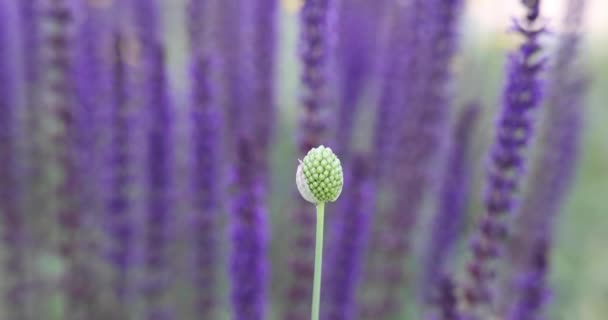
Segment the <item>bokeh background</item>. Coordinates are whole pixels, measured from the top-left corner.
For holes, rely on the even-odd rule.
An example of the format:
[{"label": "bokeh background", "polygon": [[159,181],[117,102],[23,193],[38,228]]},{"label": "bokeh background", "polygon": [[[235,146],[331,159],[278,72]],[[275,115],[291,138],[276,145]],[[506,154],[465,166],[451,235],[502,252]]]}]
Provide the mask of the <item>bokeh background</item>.
[{"label": "bokeh background", "polygon": [[[551,256],[552,266],[550,281],[553,288],[549,302],[550,319],[603,320],[608,318],[608,47],[608,0],[588,0],[583,36],[583,46],[580,54],[583,67],[589,70],[591,79],[585,114],[584,137],[576,179],[570,195],[560,215],[555,246]],[[475,134],[476,170],[476,188],[471,198],[469,224],[473,228],[476,217],[480,214],[487,147],[493,135],[492,130],[502,90],[507,52],[515,48],[519,40],[509,29],[511,18],[521,15],[520,1],[469,0],[459,36],[462,40],[459,54],[454,63],[456,81],[452,89],[460,104],[477,99],[483,107],[482,124]],[[299,76],[298,47],[298,11],[301,5],[299,0],[282,0],[280,5],[279,36],[279,54],[277,64],[277,103],[279,109],[276,134],[272,146],[270,222],[271,226],[269,253],[272,267],[270,291],[271,301],[269,312],[272,320],[279,309],[272,306],[281,302],[288,267],[285,257],[289,254],[289,240],[291,220],[288,214],[294,185],[294,176],[298,157],[295,145],[299,100],[298,82]],[[184,13],[185,0],[163,0],[162,5],[172,97],[178,106],[186,104],[187,95],[187,46]],[[558,32],[566,0],[543,0],[543,16],[552,31]],[[355,133],[363,147],[368,144],[370,130],[364,117]],[[40,268],[52,275],[57,267],[52,257],[43,257]],[[550,33],[543,41],[549,51],[555,48],[555,40]],[[227,275],[223,273],[223,293],[227,292]],[[224,300],[225,317],[229,317],[228,300]],[[421,224],[427,223],[430,210],[425,210],[426,218],[421,219]],[[460,248],[462,256],[466,256],[466,244]],[[364,108],[374,108],[372,100]],[[416,240],[423,242],[425,238],[422,234]],[[331,214],[333,206],[329,205],[327,213]],[[228,248],[224,242],[221,247]],[[414,266],[414,273],[419,272]]]}]

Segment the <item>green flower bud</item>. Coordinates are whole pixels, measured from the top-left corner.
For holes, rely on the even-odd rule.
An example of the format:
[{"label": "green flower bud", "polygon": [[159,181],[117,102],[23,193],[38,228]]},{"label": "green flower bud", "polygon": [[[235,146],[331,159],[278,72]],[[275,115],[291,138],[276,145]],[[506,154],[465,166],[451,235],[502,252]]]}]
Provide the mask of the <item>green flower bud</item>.
[{"label": "green flower bud", "polygon": [[297,169],[296,178],[297,187],[304,199],[315,204],[335,201],[339,196],[342,190],[343,184],[343,176],[342,167],[340,161],[330,148],[327,148],[322,145],[318,147],[311,149],[300,163]]}]

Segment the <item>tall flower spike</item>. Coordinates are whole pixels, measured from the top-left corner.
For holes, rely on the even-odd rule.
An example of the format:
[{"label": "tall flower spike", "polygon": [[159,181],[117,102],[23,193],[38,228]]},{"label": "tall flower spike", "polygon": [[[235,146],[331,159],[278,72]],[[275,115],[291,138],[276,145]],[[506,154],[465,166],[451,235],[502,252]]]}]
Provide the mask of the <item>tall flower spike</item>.
[{"label": "tall flower spike", "polygon": [[167,81],[164,69],[165,56],[160,47],[150,53],[150,61],[156,61],[151,66],[152,82],[149,94],[154,109],[150,114],[150,120],[148,132],[148,184],[147,231],[145,253],[145,262],[147,270],[146,294],[149,305],[149,319],[169,319],[171,312],[168,308],[163,306],[163,296],[171,289],[172,275],[170,270],[171,260],[169,248],[171,236],[170,232],[172,221],[170,192],[171,188],[171,179],[170,174],[172,156],[171,151],[171,113],[167,93]]},{"label": "tall flower spike", "polygon": [[216,317],[217,310],[218,288],[217,279],[219,275],[218,264],[220,256],[218,250],[218,222],[220,207],[220,192],[219,129],[219,112],[214,104],[210,74],[211,67],[210,58],[199,55],[192,58],[191,75],[193,80],[192,105],[193,137],[194,149],[193,153],[194,169],[193,181],[195,218],[194,228],[195,244],[194,271],[195,275],[196,303],[197,314],[203,318],[212,319]]},{"label": "tall flower spike", "polygon": [[[396,138],[388,146],[395,149],[389,153],[388,158],[395,173],[386,183],[389,187],[381,191],[389,198],[386,212],[382,211],[376,216],[377,221],[368,265],[369,297],[365,297],[364,317],[382,319],[396,316],[400,310],[402,298],[401,294],[406,283],[405,261],[410,252],[410,231],[416,222],[429,187],[434,177],[434,164],[447,136],[447,122],[451,107],[448,101],[447,87],[451,73],[450,64],[456,51],[457,38],[455,34],[461,11],[461,1],[445,0],[421,1],[409,2],[398,10],[397,21],[409,31],[405,37],[404,47],[399,48],[404,60],[396,67],[403,68],[401,81],[403,88],[402,93],[392,93],[393,97],[387,101],[396,104],[402,108],[394,113],[402,122],[397,126]],[[383,128],[377,128],[377,132]]]},{"label": "tall flower spike", "polygon": [[[45,7],[47,3],[43,0],[25,0],[16,2],[18,6],[21,31],[23,66],[25,78],[26,101],[24,107],[24,148],[25,156],[23,160],[26,181],[24,186],[29,192],[25,195],[26,199],[24,210],[28,212],[39,212],[35,219],[30,219],[29,214],[25,216],[30,232],[30,244],[35,253],[43,250],[55,250],[56,243],[49,242],[52,231],[48,226],[56,224],[56,207],[57,197],[53,189],[56,182],[52,180],[52,173],[58,172],[53,152],[55,146],[53,138],[49,136],[48,121],[40,121],[44,119],[54,119],[53,113],[43,99],[48,95],[49,86],[43,83],[47,79],[43,78],[44,70],[49,68],[48,57],[41,52],[48,52],[47,29],[40,26],[49,21]],[[47,286],[47,290],[37,290],[30,293],[33,309],[31,314],[43,310],[49,290],[57,290],[52,286]],[[49,281],[37,273],[32,273],[32,282],[43,283]]]},{"label": "tall flower spike", "polygon": [[432,223],[429,245],[425,251],[426,255],[423,267],[422,291],[423,299],[434,304],[442,300],[449,293],[440,293],[444,289],[451,289],[453,285],[446,287],[446,281],[450,282],[448,269],[452,254],[459,239],[459,232],[465,219],[468,207],[469,193],[471,189],[471,142],[479,114],[479,106],[475,104],[470,104],[461,112],[453,128],[439,192],[438,207]]},{"label": "tall flower spike", "polygon": [[187,3],[190,50],[191,104],[190,108],[192,132],[191,141],[193,149],[192,156],[192,191],[194,210],[192,232],[194,245],[193,250],[193,275],[195,294],[195,308],[197,316],[204,319],[214,319],[218,317],[219,265],[220,258],[219,243],[220,183],[220,174],[221,169],[220,158],[220,111],[217,104],[211,73],[215,64],[211,63],[216,59],[211,46],[206,45],[206,31],[205,16],[208,6],[208,1],[191,0]]},{"label": "tall flower spike", "polygon": [[445,274],[439,276],[438,280],[436,282],[438,295],[437,295],[434,302],[437,307],[438,314],[432,319],[440,320],[460,320],[462,318],[458,309],[458,299],[457,290],[458,288],[452,276]]},{"label": "tall flower spike", "polygon": [[[273,10],[272,3],[257,1],[230,0],[222,1],[223,35],[229,38],[221,38],[222,56],[221,73],[224,77],[224,102],[226,113],[226,129],[229,133],[233,170],[233,193],[230,209],[230,222],[229,226],[232,245],[229,258],[230,268],[230,295],[235,319],[265,319],[268,313],[265,302],[267,298],[268,269],[267,248],[268,229],[267,186],[269,180],[267,174],[270,127],[266,127],[272,120],[261,121],[260,117],[266,116],[260,109],[269,111],[274,107],[260,104],[271,103],[272,97],[268,95],[271,74],[262,74],[262,68],[272,68],[269,61],[260,61],[261,55],[273,46],[272,30],[267,29],[273,22],[273,14],[264,10]],[[260,14],[270,19],[258,25]],[[236,15],[241,23],[234,24],[233,20]]]},{"label": "tall flower spike", "polygon": [[33,101],[31,100],[39,76],[38,72],[40,67],[38,58],[40,53],[40,21],[39,17],[41,0],[24,0],[22,1],[18,1],[20,28],[22,31],[23,38],[22,42],[25,66],[25,79],[27,87],[27,98],[28,104],[32,105]]},{"label": "tall flower spike", "polygon": [[[28,128],[28,148],[32,159],[38,159],[34,145],[32,145],[38,128],[39,112],[38,106],[40,103],[38,90],[40,82],[40,70],[41,38],[40,16],[42,0],[24,0],[22,1],[17,1],[18,5],[20,26],[22,38],[22,48],[24,64],[26,96],[26,124]],[[35,170],[33,163],[28,163],[29,171]],[[37,172],[29,172],[29,176],[36,176]]]},{"label": "tall flower spike", "polygon": [[160,25],[160,15],[157,0],[133,0],[131,6],[136,34],[135,40],[139,46],[140,52],[138,64],[139,87],[137,92],[140,100],[140,116],[145,116],[146,134],[146,151],[145,224],[143,263],[145,268],[143,290],[146,308],[146,318],[151,319],[170,319],[173,313],[167,303],[167,293],[171,288],[173,281],[170,252],[171,227],[173,223],[171,193],[172,184],[171,175],[173,155],[171,151],[173,112],[168,95],[168,82],[166,74],[166,61]]},{"label": "tall flower spike", "polygon": [[[276,111],[274,98],[276,53],[277,49],[277,30],[276,26],[277,22],[278,0],[262,0],[254,2],[253,9],[253,25],[256,27],[253,29],[252,42],[253,59],[255,78],[253,82],[256,106],[253,119],[256,123],[255,131],[260,145],[260,154],[261,162],[267,162],[270,145],[273,136]],[[262,170],[266,171],[268,164],[261,163]]]},{"label": "tall flower spike", "polygon": [[353,131],[357,115],[368,87],[371,82],[373,69],[377,60],[377,44],[376,36],[381,28],[383,19],[377,19],[384,10],[386,1],[381,0],[377,1],[355,0],[351,1],[338,1],[338,16],[336,26],[338,35],[336,43],[336,79],[338,89],[335,140],[336,152],[341,155],[343,160],[347,161],[353,141]]},{"label": "tall flower spike", "polygon": [[[41,151],[37,144],[37,140],[40,133],[40,96],[39,92],[40,78],[40,74],[41,36],[40,17],[42,0],[25,0],[21,1],[17,1],[21,34],[22,53],[25,76],[25,81],[24,85],[26,92],[25,125],[27,129],[25,145],[28,159],[25,159],[27,187],[31,190],[40,185],[39,176],[41,175],[40,166],[35,163],[41,159]],[[35,199],[31,199],[30,203],[35,203],[40,202]],[[28,212],[31,207],[27,206]]]},{"label": "tall flower spike", "polygon": [[370,218],[373,211],[374,187],[368,155],[358,153],[352,157],[352,167],[347,172],[348,188],[342,197],[331,226],[331,234],[327,264],[324,270],[325,288],[322,295],[323,319],[332,320],[342,320],[355,319],[357,312],[356,296],[360,278],[360,271],[363,261],[363,253],[366,247],[368,236]]},{"label": "tall flower spike", "polygon": [[517,302],[506,319],[515,320],[530,320],[539,319],[539,312],[547,298],[548,293],[547,284],[546,285],[549,265],[548,261],[549,257],[549,247],[548,238],[537,239],[537,240],[528,251],[526,265],[527,269],[521,270],[521,273],[516,276],[519,283],[519,293]]},{"label": "tall flower spike", "polygon": [[105,220],[101,213],[106,211],[104,201],[108,189],[106,184],[103,157],[106,153],[108,132],[104,131],[108,126],[108,113],[111,101],[111,64],[109,58],[112,46],[111,39],[111,8],[109,2],[98,3],[86,2],[77,4],[79,21],[78,28],[75,33],[73,75],[74,73],[75,107],[74,118],[75,132],[73,151],[77,156],[77,171],[81,173],[78,204],[80,219],[82,223],[83,236],[79,241],[83,251],[83,268],[87,273],[88,280],[83,286],[82,299],[86,301],[88,313],[98,313],[100,305],[97,294],[103,282],[99,277],[92,276],[97,272],[101,257],[98,253],[99,247],[98,235],[104,231],[100,227]]},{"label": "tall flower spike", "polygon": [[[321,144],[327,139],[328,93],[329,66],[328,57],[330,53],[331,37],[330,23],[334,4],[334,0],[306,0],[303,4],[300,14],[301,33],[300,38],[300,55],[302,72],[301,83],[303,97],[301,101],[302,106],[297,139],[298,153],[305,154],[311,149]],[[312,292],[313,272],[314,217],[311,213],[304,198],[298,197],[292,213],[295,229],[291,241],[292,247],[292,255],[290,259],[291,277],[287,286],[286,298],[281,316],[284,320],[301,320],[308,319],[310,314],[309,297]]]},{"label": "tall flower spike", "polygon": [[379,98],[373,135],[374,167],[375,173],[379,182],[378,188],[388,177],[391,166],[396,137],[394,133],[399,126],[398,121],[400,117],[401,106],[405,103],[402,96],[403,88],[401,84],[407,77],[414,54],[412,48],[416,44],[415,32],[403,32],[403,30],[413,31],[416,24],[414,20],[398,7],[396,3],[390,2],[385,8],[388,24],[379,54],[383,57],[379,61],[377,70],[380,81]]},{"label": "tall flower spike", "polygon": [[265,319],[267,313],[265,304],[267,280],[267,261],[266,254],[268,227],[267,217],[268,213],[264,203],[265,193],[264,183],[260,176],[256,162],[257,149],[254,141],[240,134],[237,141],[236,152],[235,185],[236,189],[231,209],[230,231],[232,243],[230,259],[231,300],[235,319],[244,320],[258,320]]},{"label": "tall flower spike", "polygon": [[269,173],[271,144],[274,136],[276,117],[275,90],[275,66],[277,54],[277,36],[278,0],[261,0],[253,3],[251,8],[252,22],[252,34],[248,37],[251,48],[252,55],[250,63],[252,64],[251,93],[256,106],[247,108],[249,112],[248,118],[254,123],[253,130],[256,139],[257,153],[255,161],[258,167],[260,183],[264,186],[261,202],[269,205],[270,177]]},{"label": "tall flower spike", "polygon": [[[516,312],[522,316],[533,318],[542,313],[542,303],[537,304],[525,302],[526,290],[533,290],[533,284],[522,283],[519,274],[538,273],[538,264],[534,262],[539,253],[537,247],[544,246],[544,251],[551,251],[554,225],[572,183],[576,169],[583,126],[583,117],[587,84],[585,73],[578,62],[579,44],[581,40],[581,24],[585,6],[585,0],[570,0],[568,4],[558,47],[554,60],[548,73],[547,99],[538,140],[538,153],[535,159],[527,185],[527,191],[524,197],[515,222],[515,236],[510,239],[507,254],[511,267],[506,273],[506,284],[502,296],[508,313],[510,308],[523,309]],[[547,275],[542,273],[528,280],[544,283]],[[546,273],[548,265],[542,269]]]},{"label": "tall flower spike", "polygon": [[[216,36],[214,40],[217,44],[219,53],[217,58],[219,67],[221,84],[218,96],[218,100],[224,111],[225,129],[230,145],[237,145],[236,137],[239,132],[246,131],[250,134],[254,133],[252,128],[258,122],[248,118],[249,114],[246,106],[256,100],[248,100],[254,98],[251,94],[254,67],[253,67],[251,27],[253,28],[251,11],[255,2],[243,0],[225,0],[216,2],[218,17],[218,23],[217,30],[213,30]],[[235,19],[240,22],[235,24]],[[261,1],[255,1],[256,5]]]},{"label": "tall flower spike", "polygon": [[131,190],[139,187],[134,177],[134,170],[138,165],[136,154],[142,147],[136,143],[134,137],[138,131],[142,131],[143,126],[140,118],[129,105],[130,88],[136,88],[129,79],[128,74],[134,71],[133,65],[127,64],[127,57],[132,49],[122,30],[116,30],[112,36],[111,73],[111,101],[106,121],[107,125],[104,131],[109,138],[104,147],[106,173],[104,178],[107,184],[105,192],[105,221],[104,225],[107,236],[107,241],[104,247],[105,255],[111,266],[110,286],[119,307],[114,311],[122,317],[127,317],[128,307],[132,300],[133,290],[132,270],[135,261],[134,234],[136,224],[134,220],[136,204]]},{"label": "tall flower spike", "polygon": [[[43,22],[53,27],[44,28],[42,37],[46,52],[41,63],[43,76],[42,81],[44,111],[41,115],[50,117],[43,126],[49,140],[47,150],[51,164],[59,174],[59,179],[53,181],[49,189],[52,194],[52,208],[58,221],[61,237],[59,241],[59,253],[65,264],[61,280],[61,284],[65,300],[64,319],[79,319],[84,317],[89,301],[88,280],[90,276],[86,266],[86,256],[83,244],[86,237],[83,231],[83,219],[80,213],[81,205],[80,191],[83,183],[79,167],[80,160],[77,150],[77,138],[80,134],[77,121],[78,109],[75,98],[74,57],[75,50],[74,41],[74,34],[76,7],[70,0],[45,0],[42,8]],[[54,127],[49,124],[54,122]]]},{"label": "tall flower spike", "polygon": [[22,89],[24,81],[21,76],[23,64],[20,58],[20,39],[17,26],[19,22],[16,8],[12,3],[4,1],[0,5],[0,61],[0,125],[0,211],[2,222],[1,238],[3,255],[2,270],[7,282],[2,291],[2,303],[4,314],[8,319],[22,320],[27,319],[27,299],[26,282],[27,276],[25,251],[25,228],[23,199],[24,183],[23,174],[25,169],[20,164],[22,152],[20,150],[23,131],[21,127],[23,114],[19,110],[23,100],[24,93]]},{"label": "tall flower spike", "polygon": [[206,37],[206,14],[208,13],[209,1],[204,0],[200,1],[194,0],[188,0],[185,6],[187,35],[190,48],[193,54],[196,54],[203,49],[203,44]]},{"label": "tall flower spike", "polygon": [[[490,152],[490,166],[487,181],[485,200],[485,213],[481,218],[474,236],[471,249],[472,257],[467,267],[468,279],[464,293],[468,308],[465,312],[471,317],[476,318],[489,316],[488,312],[494,312],[494,303],[491,292],[497,269],[496,262],[504,247],[504,240],[507,235],[506,219],[512,215],[526,160],[523,154],[531,138],[533,126],[530,113],[538,108],[541,98],[539,75],[544,65],[544,60],[538,58],[541,47],[537,39],[545,29],[534,29],[535,20],[527,19],[521,22],[515,21],[515,30],[524,37],[524,43],[509,57],[508,76],[504,93],[502,109],[499,116],[495,141]],[[528,17],[539,15],[532,10],[537,7],[533,6],[528,9]]]},{"label": "tall flower spike", "polygon": [[[49,145],[42,119],[48,114],[43,105],[42,96],[42,53],[45,46],[43,42],[43,29],[41,25],[44,20],[43,15],[43,0],[25,0],[21,1],[14,1],[18,5],[21,42],[21,53],[25,80],[23,86],[26,92],[25,98],[23,122],[24,122],[23,147],[24,157],[21,162],[24,168],[24,188],[29,191],[24,196],[26,202],[23,209],[27,212],[37,212],[41,214],[34,219],[30,219],[29,214],[24,217],[31,231],[30,236],[30,245],[34,248],[41,248],[48,244],[49,233],[48,226],[54,218],[49,215],[42,214],[52,211],[50,207],[54,197],[48,189],[48,181],[50,164],[48,150]],[[43,305],[46,298],[45,290],[37,290],[29,294],[33,307],[32,314]],[[41,282],[46,281],[38,274],[32,273],[31,282]],[[41,216],[46,216],[46,218],[37,219]]]}]

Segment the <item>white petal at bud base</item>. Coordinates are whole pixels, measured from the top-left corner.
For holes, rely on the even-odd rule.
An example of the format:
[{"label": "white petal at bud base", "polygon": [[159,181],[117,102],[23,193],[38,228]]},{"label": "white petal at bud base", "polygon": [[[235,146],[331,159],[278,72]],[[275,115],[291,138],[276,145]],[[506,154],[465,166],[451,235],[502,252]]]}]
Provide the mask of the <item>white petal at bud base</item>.
[{"label": "white petal at bud base", "polygon": [[296,174],[296,182],[298,190],[304,199],[309,202],[316,204],[318,203],[318,202],[317,198],[316,200],[313,194],[309,188],[305,177],[304,176],[303,169],[303,165],[301,161],[300,160],[300,164],[298,166]]}]

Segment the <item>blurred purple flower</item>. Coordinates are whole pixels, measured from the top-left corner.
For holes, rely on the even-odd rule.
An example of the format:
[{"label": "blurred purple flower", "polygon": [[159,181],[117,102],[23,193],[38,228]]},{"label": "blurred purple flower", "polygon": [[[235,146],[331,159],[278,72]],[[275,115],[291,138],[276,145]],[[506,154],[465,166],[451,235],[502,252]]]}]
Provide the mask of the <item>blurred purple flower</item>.
[{"label": "blurred purple flower", "polygon": [[20,26],[22,38],[23,54],[25,73],[25,79],[26,83],[28,108],[35,108],[34,97],[39,78],[40,62],[39,56],[41,43],[40,40],[40,22],[41,0],[22,0],[17,2],[18,4]]},{"label": "blurred purple flower", "polygon": [[200,53],[201,50],[206,47],[204,45],[206,38],[207,25],[206,22],[209,4],[210,1],[204,0],[187,0],[185,7],[187,35],[191,53],[195,55]]},{"label": "blurred purple flower", "polygon": [[558,49],[549,72],[547,102],[538,142],[539,151],[532,167],[527,187],[528,191],[524,197],[515,222],[516,227],[515,234],[510,240],[507,254],[512,267],[507,271],[507,281],[514,281],[513,286],[507,283],[505,298],[506,305],[514,303],[522,317],[534,317],[542,311],[542,304],[529,302],[525,298],[529,289],[525,286],[521,288],[520,274],[535,273],[536,281],[543,283],[548,266],[543,266],[541,273],[537,262],[540,250],[550,251],[552,245],[553,231],[557,216],[572,184],[578,161],[583,122],[583,117],[587,84],[584,68],[580,66],[577,59],[581,37],[581,25],[585,4],[584,0],[570,0],[563,25],[565,32],[561,34]]},{"label": "blurred purple flower", "polygon": [[194,167],[193,186],[196,216],[194,225],[195,231],[195,282],[197,293],[197,306],[198,314],[203,318],[213,319],[216,315],[218,287],[217,282],[219,261],[218,242],[219,227],[218,220],[220,208],[220,188],[219,129],[219,110],[215,107],[212,94],[212,87],[210,79],[210,59],[201,55],[193,57],[191,68],[191,76],[193,80],[192,117],[193,124],[194,160]]},{"label": "blurred purple flower", "polygon": [[479,117],[479,105],[470,103],[459,115],[453,129],[446,156],[446,163],[442,178],[438,198],[438,207],[431,226],[430,243],[426,249],[422,283],[423,299],[434,304],[440,296],[444,296],[448,293],[441,292],[447,285],[446,281],[451,282],[446,275],[451,274],[448,268],[454,249],[460,237],[460,233],[467,213],[469,196],[471,189],[472,164],[471,147],[475,125]]},{"label": "blurred purple flower", "polygon": [[83,217],[80,213],[82,203],[80,191],[84,182],[80,167],[78,144],[78,138],[81,132],[78,121],[79,113],[75,92],[75,37],[72,31],[75,25],[75,18],[78,8],[75,3],[67,0],[45,0],[41,9],[42,19],[41,23],[46,23],[51,27],[43,29],[42,38],[45,53],[41,59],[41,70],[44,75],[41,79],[43,115],[48,116],[56,123],[56,128],[51,128],[48,124],[43,126],[49,146],[53,151],[47,150],[50,159],[49,170],[57,170],[61,178],[51,184],[49,201],[54,202],[53,210],[62,235],[59,241],[59,253],[65,264],[61,281],[61,285],[66,303],[64,314],[65,319],[77,319],[82,317],[90,300],[89,279],[90,275],[83,255],[86,236],[83,230]]},{"label": "blurred purple flower", "polygon": [[[253,23],[252,36],[253,54],[252,61],[254,68],[253,86],[255,106],[253,108],[252,118],[255,122],[256,140],[260,150],[260,157],[262,162],[267,162],[269,149],[271,145],[276,120],[275,89],[275,69],[277,45],[277,36],[278,0],[260,0],[254,2],[253,9]],[[261,163],[262,168],[265,172],[267,164]]]},{"label": "blurred purple flower", "polygon": [[[229,210],[231,215],[229,228],[231,237],[230,272],[230,294],[235,319],[264,319],[267,313],[266,307],[268,268],[266,251],[268,234],[267,209],[269,179],[267,175],[269,150],[274,118],[274,100],[272,88],[274,79],[274,70],[276,1],[253,1],[231,0],[220,3],[221,25],[219,43],[221,50],[219,57],[223,60],[220,69],[224,84],[223,101],[226,112],[226,129],[234,173],[232,184],[234,192]],[[236,16],[240,20],[238,24],[233,23]]]},{"label": "blurred purple flower", "polygon": [[[373,135],[373,147],[375,155],[374,166],[378,178],[382,183],[388,176],[393,160],[392,156],[397,135],[395,133],[399,125],[400,113],[407,102],[403,98],[403,83],[407,81],[408,76],[413,74],[412,69],[415,52],[411,49],[417,45],[416,33],[412,30],[417,27],[417,22],[412,15],[405,13],[404,8],[398,7],[392,3],[387,5],[385,10],[389,20],[389,28],[382,49],[379,53],[382,57],[379,60],[379,66],[380,90]],[[409,32],[402,31],[407,29]]]},{"label": "blurred purple flower", "polygon": [[256,153],[256,144],[250,140],[252,138],[240,136],[237,141],[236,152],[235,185],[236,189],[231,209],[230,233],[232,242],[230,261],[231,289],[231,296],[234,315],[234,319],[251,320],[260,320],[266,318],[266,294],[268,267],[266,254],[268,231],[267,210],[264,204],[265,196],[265,187],[258,171],[258,167],[255,161]]},{"label": "blurred purple flower", "polygon": [[21,152],[23,128],[21,129],[23,112],[19,111],[23,103],[24,92],[21,87],[25,84],[20,68],[24,66],[19,57],[21,53],[18,13],[16,7],[10,2],[1,2],[0,7],[0,60],[0,124],[0,210],[2,222],[1,236],[4,254],[2,268],[6,282],[2,292],[3,309],[8,318],[18,320],[27,319],[27,308],[25,304],[27,300],[26,280],[28,275],[26,269],[26,223],[24,215],[24,167],[20,163],[23,153]]},{"label": "blurred purple flower", "polygon": [[109,58],[112,46],[112,24],[110,6],[88,3],[78,3],[73,4],[78,27],[74,33],[73,44],[73,62],[72,66],[74,91],[74,130],[72,138],[74,144],[71,151],[74,155],[76,169],[79,174],[77,207],[80,222],[81,236],[78,241],[82,252],[80,257],[83,275],[87,279],[82,286],[81,299],[90,313],[99,305],[97,293],[102,281],[95,273],[98,269],[101,248],[97,236],[105,220],[102,214],[105,210],[105,200],[109,189],[105,180],[105,165],[103,158],[106,154],[108,132],[105,131],[110,123],[108,117],[112,101],[111,89],[112,81],[112,65]]},{"label": "blurred purple flower", "polygon": [[145,271],[143,287],[147,318],[157,320],[173,318],[173,312],[166,302],[166,296],[173,283],[170,252],[171,236],[171,227],[175,219],[172,214],[171,190],[172,186],[172,135],[173,111],[168,95],[168,82],[166,74],[166,61],[160,23],[160,15],[157,1],[146,0],[132,0],[132,11],[137,43],[140,50],[138,65],[139,86],[137,90],[140,111],[138,116],[145,117],[146,133],[146,174],[145,199],[146,203],[145,216],[145,234],[143,240],[143,260]]},{"label": "blurred purple flower", "polygon": [[131,271],[134,263],[134,200],[129,191],[135,187],[133,172],[135,164],[133,152],[141,148],[133,143],[133,136],[135,131],[142,130],[141,121],[133,118],[133,112],[128,107],[128,91],[132,87],[126,74],[133,69],[125,62],[128,48],[125,36],[119,31],[115,31],[113,37],[113,50],[110,71],[112,72],[110,102],[106,121],[107,127],[104,132],[109,137],[105,148],[106,174],[103,181],[108,184],[104,195],[106,200],[105,213],[106,217],[105,226],[108,238],[105,249],[107,258],[113,267],[110,286],[117,299],[120,308],[119,312],[126,312],[132,293]]},{"label": "blurred purple flower", "polygon": [[[49,205],[48,193],[43,186],[45,186],[44,175],[45,177],[46,156],[41,137],[45,135],[42,129],[42,119],[45,114],[41,102],[41,58],[43,45],[41,24],[42,18],[42,0],[24,0],[16,2],[18,7],[21,44],[21,53],[23,66],[25,98],[23,121],[24,132],[23,136],[24,158],[22,162],[24,169],[24,188],[31,191],[24,195],[26,202],[24,208],[27,212],[38,211],[42,208]],[[39,242],[46,241],[43,236],[33,233],[31,242],[33,246],[38,246]],[[39,225],[30,221],[31,229],[36,229]],[[37,294],[38,298],[44,294]]]},{"label": "blurred purple flower", "polygon": [[[322,144],[328,139],[328,121],[329,59],[331,40],[330,20],[336,7],[333,0],[306,0],[303,4],[300,14],[300,55],[302,72],[301,79],[302,96],[297,145],[298,154],[304,155],[312,148]],[[286,300],[283,307],[282,319],[297,320],[310,318],[310,298],[312,294],[313,270],[313,254],[315,217],[313,209],[298,193],[294,192],[294,206],[291,214],[293,221],[293,233],[290,262],[291,273],[287,289]]]},{"label": "blurred purple flower", "polygon": [[198,317],[206,319],[216,319],[219,308],[219,267],[220,258],[219,241],[220,229],[219,220],[221,196],[220,192],[221,182],[220,141],[221,118],[220,111],[217,105],[215,93],[216,88],[212,81],[212,71],[214,67],[215,53],[206,43],[204,33],[205,27],[206,1],[194,0],[187,2],[190,50],[191,104],[190,108],[192,125],[193,160],[192,191],[195,213],[193,227],[194,244],[193,249],[193,276],[196,295],[195,300],[195,309]]},{"label": "blurred purple flower", "polygon": [[438,320],[458,320],[462,318],[458,306],[459,301],[458,298],[457,285],[452,276],[445,274],[438,276],[436,281],[437,291],[437,295],[434,302],[437,307],[438,313],[429,319]]},{"label": "blurred purple flower", "polygon": [[[214,40],[217,44],[219,53],[217,57],[220,73],[221,84],[218,98],[224,112],[226,125],[225,129],[230,145],[236,145],[237,136],[243,132],[254,135],[253,128],[257,122],[249,118],[248,105],[254,100],[248,100],[253,98],[251,93],[254,79],[253,50],[253,40],[251,28],[253,28],[252,11],[254,2],[243,0],[225,0],[217,2],[218,22],[217,30],[213,30],[216,36]],[[236,149],[232,148],[231,153]]]},{"label": "blurred purple flower", "polygon": [[512,320],[532,320],[539,319],[540,312],[548,294],[546,285],[549,263],[548,259],[549,247],[548,239],[539,239],[539,241],[535,242],[529,250],[528,261],[526,261],[527,268],[517,275],[519,293],[516,305],[514,305],[508,318]]},{"label": "blurred purple flower", "polygon": [[374,1],[355,0],[351,1],[338,1],[336,29],[337,37],[335,52],[335,69],[337,74],[335,80],[338,93],[336,114],[335,151],[339,155],[343,162],[348,161],[355,123],[361,102],[373,77],[374,68],[379,60],[377,56],[378,46],[377,35],[381,32],[382,20],[378,18],[386,8],[386,1]]},{"label": "blurred purple flower", "polygon": [[469,306],[469,317],[484,317],[484,308],[491,307],[494,303],[491,292],[491,285],[496,276],[497,268],[496,261],[502,250],[507,232],[506,219],[513,213],[518,190],[526,162],[524,152],[532,136],[533,124],[529,114],[539,107],[541,99],[541,85],[538,76],[544,65],[544,60],[538,57],[541,47],[537,38],[544,32],[544,28],[534,28],[535,21],[529,17],[537,17],[536,6],[531,6],[527,14],[527,20],[520,22],[515,20],[515,30],[524,37],[524,43],[509,57],[508,76],[503,98],[503,106],[498,120],[496,137],[490,153],[490,167],[485,198],[485,213],[480,220],[471,248],[473,255],[467,267],[469,279],[465,289],[465,299]]},{"label": "blurred purple flower", "polygon": [[170,289],[171,283],[169,247],[170,243],[170,227],[172,219],[170,199],[171,177],[171,134],[171,111],[166,90],[167,80],[163,66],[165,61],[164,55],[160,46],[155,50],[149,52],[150,66],[150,73],[149,104],[153,109],[150,113],[148,135],[148,177],[147,214],[145,245],[145,262],[148,274],[146,293],[150,303],[150,319],[168,319],[170,312],[159,306],[161,297]]},{"label": "blurred purple flower", "polygon": [[395,103],[398,109],[392,116],[388,112],[389,121],[400,121],[398,126],[389,122],[386,129],[397,128],[392,144],[388,139],[389,154],[384,154],[385,159],[379,158],[377,162],[390,161],[385,167],[392,177],[387,183],[392,200],[387,211],[379,213],[376,225],[373,254],[369,268],[369,277],[370,285],[375,287],[378,293],[367,302],[364,311],[364,318],[388,318],[397,314],[401,305],[401,294],[405,279],[405,262],[409,252],[410,232],[417,219],[424,197],[433,177],[433,165],[447,135],[445,131],[450,108],[446,88],[450,78],[450,64],[456,51],[457,38],[455,34],[460,15],[461,1],[446,0],[414,1],[398,9],[396,18],[405,20],[396,22],[411,31],[392,41],[404,41],[403,47],[396,47],[403,61],[395,67],[403,68],[403,74],[395,74],[402,82],[402,92],[395,97],[380,103]]},{"label": "blurred purple flower", "polygon": [[327,138],[328,100],[328,82],[329,72],[328,63],[331,43],[330,20],[333,14],[334,4],[332,0],[307,0],[303,5],[300,15],[301,32],[300,37],[300,56],[302,64],[302,74],[301,78],[302,84],[302,113],[300,117],[300,129],[298,139],[298,150],[303,153],[318,145]]},{"label": "blurred purple flower", "polygon": [[349,176],[345,180],[349,181],[349,186],[344,192],[343,198],[340,202],[336,215],[333,219],[331,238],[329,246],[332,250],[328,257],[328,262],[325,268],[326,277],[322,300],[323,304],[324,319],[354,319],[357,312],[356,298],[360,275],[363,253],[367,243],[369,223],[373,209],[374,189],[369,157],[358,153],[353,158]]}]

